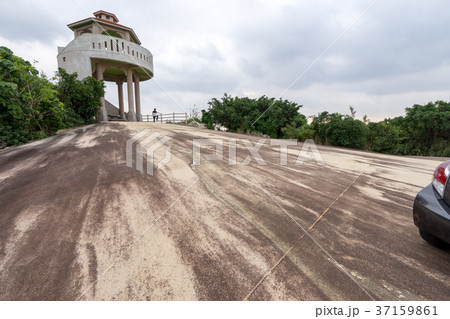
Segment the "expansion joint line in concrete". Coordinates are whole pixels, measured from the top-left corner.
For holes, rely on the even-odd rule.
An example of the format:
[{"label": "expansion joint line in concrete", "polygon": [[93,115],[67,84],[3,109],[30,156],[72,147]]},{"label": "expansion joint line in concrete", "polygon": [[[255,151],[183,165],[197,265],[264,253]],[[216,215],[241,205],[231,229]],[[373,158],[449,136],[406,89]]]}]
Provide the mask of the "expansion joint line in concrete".
[{"label": "expansion joint line in concrete", "polygon": [[[337,197],[323,212],[307,230],[306,230],[284,209],[260,184],[255,181],[252,182],[255,184],[268,195],[273,202],[286,214],[302,229],[303,233],[301,237],[297,240],[299,241],[306,235],[311,238],[316,245],[333,261],[358,287],[374,301],[376,300],[370,295],[368,291],[361,286],[344,268],[344,267],[337,262],[311,235],[309,233],[314,227],[340,198],[349,190],[364,173],[367,168],[371,166],[372,160],[366,169],[363,170]],[[267,277],[271,275],[277,266],[286,258],[290,251],[294,248],[295,244],[294,243],[275,264],[272,268],[267,271],[264,275],[243,300],[243,301],[247,301],[253,294],[256,290],[264,281]]]},{"label": "expansion joint line in concrete", "polygon": [[181,199],[197,182],[201,178],[197,178],[190,186],[186,188],[180,196],[172,202],[166,210],[155,219],[152,224],[148,226],[140,236],[135,240],[116,258],[111,265],[107,267],[97,279],[77,298],[77,302],[84,296],[85,296],[88,291],[107,273],[127,252],[141,240],[144,236],[162,217]]}]

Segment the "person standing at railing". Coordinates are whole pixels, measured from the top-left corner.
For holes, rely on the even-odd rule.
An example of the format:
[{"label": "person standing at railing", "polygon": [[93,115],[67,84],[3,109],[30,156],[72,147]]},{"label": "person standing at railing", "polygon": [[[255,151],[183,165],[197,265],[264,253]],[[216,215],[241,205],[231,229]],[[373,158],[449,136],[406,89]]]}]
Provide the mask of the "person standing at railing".
[{"label": "person standing at railing", "polygon": [[153,122],[158,121],[158,113],[156,109],[155,107],[152,113],[153,117]]}]

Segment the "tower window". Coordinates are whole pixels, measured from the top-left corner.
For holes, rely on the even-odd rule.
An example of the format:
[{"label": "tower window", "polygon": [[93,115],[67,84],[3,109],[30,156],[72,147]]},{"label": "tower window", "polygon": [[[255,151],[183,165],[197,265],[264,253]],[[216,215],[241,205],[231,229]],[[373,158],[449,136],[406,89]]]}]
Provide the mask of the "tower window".
[{"label": "tower window", "polygon": [[63,57],[63,62],[66,62],[66,57]]}]

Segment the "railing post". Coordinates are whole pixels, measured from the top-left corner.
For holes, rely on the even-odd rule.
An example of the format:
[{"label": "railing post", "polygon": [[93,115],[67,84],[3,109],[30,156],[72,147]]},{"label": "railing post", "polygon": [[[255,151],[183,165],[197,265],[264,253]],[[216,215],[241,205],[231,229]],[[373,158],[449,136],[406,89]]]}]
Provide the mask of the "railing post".
[{"label": "railing post", "polygon": [[187,118],[188,120],[187,113],[187,112],[185,112],[185,121],[187,125]]},{"label": "railing post", "polygon": [[159,114],[161,115],[161,123],[163,123],[163,113]]},{"label": "railing post", "polygon": [[175,112],[173,112],[173,123],[175,123]]}]

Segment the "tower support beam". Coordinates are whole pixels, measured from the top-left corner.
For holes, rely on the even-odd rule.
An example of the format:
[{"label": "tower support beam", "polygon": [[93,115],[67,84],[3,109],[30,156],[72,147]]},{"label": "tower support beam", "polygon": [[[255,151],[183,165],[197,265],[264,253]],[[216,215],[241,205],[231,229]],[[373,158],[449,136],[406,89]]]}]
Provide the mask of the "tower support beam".
[{"label": "tower support beam", "polygon": [[137,121],[142,121],[141,107],[140,102],[140,84],[139,75],[135,73],[134,76],[135,95],[136,111],[136,115]]},{"label": "tower support beam", "polygon": [[119,80],[117,83],[118,89],[118,93],[119,111],[119,115],[121,119],[125,119],[124,108],[123,91],[123,81]]},{"label": "tower support beam", "polygon": [[[100,122],[104,121],[108,121],[105,98],[103,95],[100,99],[101,101],[101,105],[100,110],[98,115],[98,119]],[[103,76],[104,68],[102,64],[97,64],[96,66],[97,80],[103,80]]]},{"label": "tower support beam", "polygon": [[129,111],[127,117],[128,121],[136,121],[136,115],[134,107],[133,90],[133,68],[132,70],[131,68],[127,70],[127,85],[128,103],[128,107]]}]

